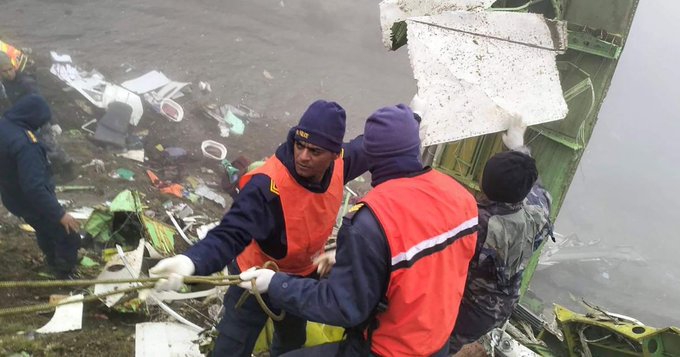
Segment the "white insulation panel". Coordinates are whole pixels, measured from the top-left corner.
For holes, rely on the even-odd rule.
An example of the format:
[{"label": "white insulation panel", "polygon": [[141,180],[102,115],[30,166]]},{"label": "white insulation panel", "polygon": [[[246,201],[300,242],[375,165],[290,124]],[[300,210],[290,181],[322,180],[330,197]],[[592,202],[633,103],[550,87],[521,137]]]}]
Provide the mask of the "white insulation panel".
[{"label": "white insulation panel", "polygon": [[567,113],[567,106],[563,96],[555,60],[556,55],[564,49],[564,25],[552,24],[552,31],[545,19],[538,14],[499,12],[448,12],[437,16],[416,17],[408,20],[408,50],[420,97],[425,101],[427,106],[421,127],[424,146],[432,145],[505,130],[512,115],[520,115],[528,126],[564,118]]}]

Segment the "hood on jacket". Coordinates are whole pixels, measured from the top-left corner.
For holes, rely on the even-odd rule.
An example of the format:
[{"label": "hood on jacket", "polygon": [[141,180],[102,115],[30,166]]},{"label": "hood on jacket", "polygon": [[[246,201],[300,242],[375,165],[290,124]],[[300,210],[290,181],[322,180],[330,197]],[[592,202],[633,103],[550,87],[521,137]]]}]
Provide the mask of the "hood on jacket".
[{"label": "hood on jacket", "polygon": [[27,129],[35,131],[46,123],[51,120],[51,111],[46,101],[41,96],[34,94],[30,94],[19,99],[11,108],[4,112],[3,116],[7,120]]}]

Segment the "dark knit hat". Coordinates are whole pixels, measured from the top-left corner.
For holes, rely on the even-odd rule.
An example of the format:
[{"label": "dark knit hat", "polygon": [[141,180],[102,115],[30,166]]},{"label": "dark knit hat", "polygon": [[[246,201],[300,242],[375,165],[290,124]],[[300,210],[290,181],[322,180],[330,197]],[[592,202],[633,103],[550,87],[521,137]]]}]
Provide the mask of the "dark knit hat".
[{"label": "dark knit hat", "polygon": [[381,157],[396,156],[408,153],[411,154],[419,155],[420,142],[419,135],[419,127],[418,122],[414,119],[414,115],[410,108],[403,104],[381,108],[372,114],[367,120],[365,124],[363,145],[365,153],[372,157]]},{"label": "dark knit hat", "polygon": [[313,144],[334,153],[340,153],[342,147],[345,131],[346,114],[343,108],[339,104],[322,100],[318,100],[311,104],[302,116],[299,123],[295,128],[295,139]]},{"label": "dark knit hat", "polygon": [[509,203],[517,203],[522,201],[527,196],[538,177],[538,172],[535,161],[531,156],[517,151],[509,151],[496,154],[487,161],[484,170],[481,185],[481,189],[488,198],[493,201]]}]

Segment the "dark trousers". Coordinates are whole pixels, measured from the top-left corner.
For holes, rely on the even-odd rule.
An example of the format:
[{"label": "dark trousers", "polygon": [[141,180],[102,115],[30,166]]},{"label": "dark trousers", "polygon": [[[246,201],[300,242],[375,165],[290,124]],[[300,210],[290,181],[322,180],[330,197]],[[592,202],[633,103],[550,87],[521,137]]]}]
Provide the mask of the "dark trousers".
[{"label": "dark trousers", "polygon": [[449,348],[451,353],[456,353],[465,345],[474,342],[495,328],[503,325],[506,319],[500,318],[497,320],[484,311],[480,311],[480,308],[470,305],[466,300],[461,304],[454,329],[450,339],[450,344]]},{"label": "dark trousers", "polygon": [[67,233],[63,226],[58,222],[52,222],[43,218],[35,217],[24,217],[24,220],[35,229],[37,241],[39,246],[46,258],[47,263],[52,270],[58,275],[63,275],[71,273],[75,269],[77,262],[77,253],[81,239],[79,235],[75,233]]},{"label": "dark trousers", "polygon": [[[250,296],[240,308],[236,309],[235,306],[242,294],[245,290],[236,286],[232,286],[227,289],[224,299],[224,315],[217,327],[219,333],[213,352],[214,357],[236,356],[250,357],[258,337],[268,318],[254,296]],[[281,322],[274,322],[274,335],[269,356],[276,357],[286,352],[301,348],[306,340],[306,320],[287,313],[285,317]],[[268,297],[265,293],[262,297],[267,304],[276,314],[280,312],[271,308]],[[233,274],[235,270],[231,265],[228,270]]]}]

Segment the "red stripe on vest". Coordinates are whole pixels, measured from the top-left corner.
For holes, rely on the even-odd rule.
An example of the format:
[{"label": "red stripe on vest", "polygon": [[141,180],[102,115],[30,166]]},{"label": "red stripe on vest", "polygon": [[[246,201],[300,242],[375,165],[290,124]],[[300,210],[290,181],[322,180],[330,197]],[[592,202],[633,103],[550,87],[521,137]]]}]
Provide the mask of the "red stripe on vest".
[{"label": "red stripe on vest", "polygon": [[281,259],[275,259],[265,254],[254,239],[237,258],[237,264],[242,272],[254,266],[261,266],[268,261],[275,261],[279,267],[280,271],[295,275],[306,276],[314,272],[316,268],[313,264],[313,258],[321,253],[327,240],[330,235],[342,202],[344,179],[344,162],[341,157],[335,160],[332,175],[329,186],[325,193],[314,193],[299,185],[279,159],[274,156],[268,159],[263,166],[244,175],[240,182],[240,188],[249,182],[253,175],[260,174],[267,175],[275,185],[281,200],[286,229],[287,255]]},{"label": "red stripe on vest", "polygon": [[390,180],[378,186],[363,199],[379,221],[386,235],[391,254],[392,270],[386,296],[388,307],[386,311],[377,315],[378,325],[372,336],[372,352],[382,356],[428,356],[440,350],[448,340],[455,323],[467,276],[468,265],[474,253],[476,241],[477,207],[473,196],[453,179],[433,170],[415,177]]}]

